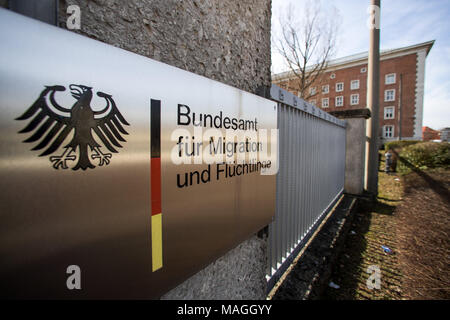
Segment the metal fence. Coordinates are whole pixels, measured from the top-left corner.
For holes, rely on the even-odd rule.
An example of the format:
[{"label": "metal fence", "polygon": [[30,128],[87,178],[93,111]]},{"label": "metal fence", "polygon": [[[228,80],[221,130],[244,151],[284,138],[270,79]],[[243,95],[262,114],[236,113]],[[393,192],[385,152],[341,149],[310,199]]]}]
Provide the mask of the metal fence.
[{"label": "metal fence", "polygon": [[278,102],[279,156],[279,168],[277,179],[276,211],[274,220],[269,227],[269,255],[268,284],[269,290],[273,287],[319,224],[321,220],[333,206],[343,192],[344,184],[345,158],[345,121],[340,120],[284,90],[276,86],[271,87],[271,97]]}]

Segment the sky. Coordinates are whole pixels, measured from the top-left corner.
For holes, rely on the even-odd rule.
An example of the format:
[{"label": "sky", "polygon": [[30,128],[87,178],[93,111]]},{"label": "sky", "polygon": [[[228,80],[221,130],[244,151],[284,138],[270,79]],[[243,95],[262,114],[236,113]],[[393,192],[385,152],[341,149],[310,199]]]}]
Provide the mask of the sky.
[{"label": "sky", "polygon": [[[423,126],[428,126],[434,129],[439,129],[445,127],[450,127],[450,0],[381,0],[381,11],[380,46],[381,50],[398,48],[432,40],[436,40],[426,60],[425,75],[424,112]],[[322,0],[322,7],[326,10],[333,6],[337,8],[339,12],[341,24],[338,36],[338,45],[334,58],[338,58],[367,51],[369,44],[369,30],[366,25],[369,16],[367,9],[371,0]],[[294,4],[304,3],[306,0],[272,0],[272,34],[277,32],[278,18],[280,11],[290,2]],[[276,73],[287,70],[280,56],[272,48],[272,72]]]}]

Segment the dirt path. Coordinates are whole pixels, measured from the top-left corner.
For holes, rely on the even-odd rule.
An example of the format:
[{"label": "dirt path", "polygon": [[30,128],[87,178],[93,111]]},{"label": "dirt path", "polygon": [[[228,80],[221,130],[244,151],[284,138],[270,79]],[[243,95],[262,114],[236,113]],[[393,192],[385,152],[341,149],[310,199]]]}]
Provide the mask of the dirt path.
[{"label": "dirt path", "polygon": [[[356,213],[342,253],[333,268],[331,280],[339,289],[328,287],[322,299],[450,299],[450,195],[450,170],[441,170],[436,172],[414,172],[400,179],[397,175],[390,175],[380,172],[379,177],[379,196],[376,206],[363,205]],[[392,254],[384,253],[382,245],[392,250]],[[379,270],[379,290],[376,280]]]},{"label": "dirt path", "polygon": [[399,260],[403,275],[403,291],[406,299],[450,299],[450,174],[450,170],[439,170],[432,172],[417,171],[405,176],[404,181],[405,190],[404,201],[396,212],[397,217],[397,239],[399,250]]}]

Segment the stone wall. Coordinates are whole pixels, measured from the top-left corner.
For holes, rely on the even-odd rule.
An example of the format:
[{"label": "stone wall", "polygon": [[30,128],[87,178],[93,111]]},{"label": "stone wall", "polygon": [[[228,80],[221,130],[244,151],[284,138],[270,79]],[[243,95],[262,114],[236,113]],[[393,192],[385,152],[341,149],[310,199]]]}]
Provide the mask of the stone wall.
[{"label": "stone wall", "polygon": [[81,30],[76,32],[121,48],[207,77],[256,94],[262,86],[270,87],[271,82],[270,71],[271,58],[270,53],[271,0],[126,0],[59,0],[59,25],[64,28],[68,16],[67,7],[73,3],[81,8]]}]

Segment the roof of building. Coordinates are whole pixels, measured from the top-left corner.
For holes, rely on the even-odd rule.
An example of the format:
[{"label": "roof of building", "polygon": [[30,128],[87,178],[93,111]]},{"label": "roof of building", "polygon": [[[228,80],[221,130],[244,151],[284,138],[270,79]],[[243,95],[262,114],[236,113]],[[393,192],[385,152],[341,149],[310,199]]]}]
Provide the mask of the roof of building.
[{"label": "roof of building", "polygon": [[[380,51],[380,60],[384,60],[386,59],[405,55],[425,49],[427,56],[431,49],[434,44],[435,40],[431,40],[426,42],[399,48],[383,50]],[[335,59],[329,61],[327,65],[327,71],[330,71],[334,69],[338,69],[355,65],[367,63],[368,57],[368,51]],[[272,80],[279,80],[284,79],[293,75],[292,71],[287,71],[276,74],[272,74]],[[315,66],[311,66],[306,69],[311,69]]]},{"label": "roof of building", "polygon": [[439,132],[441,130],[436,130],[431,128],[427,126],[423,126],[422,128],[422,132],[429,131],[435,132]]}]

